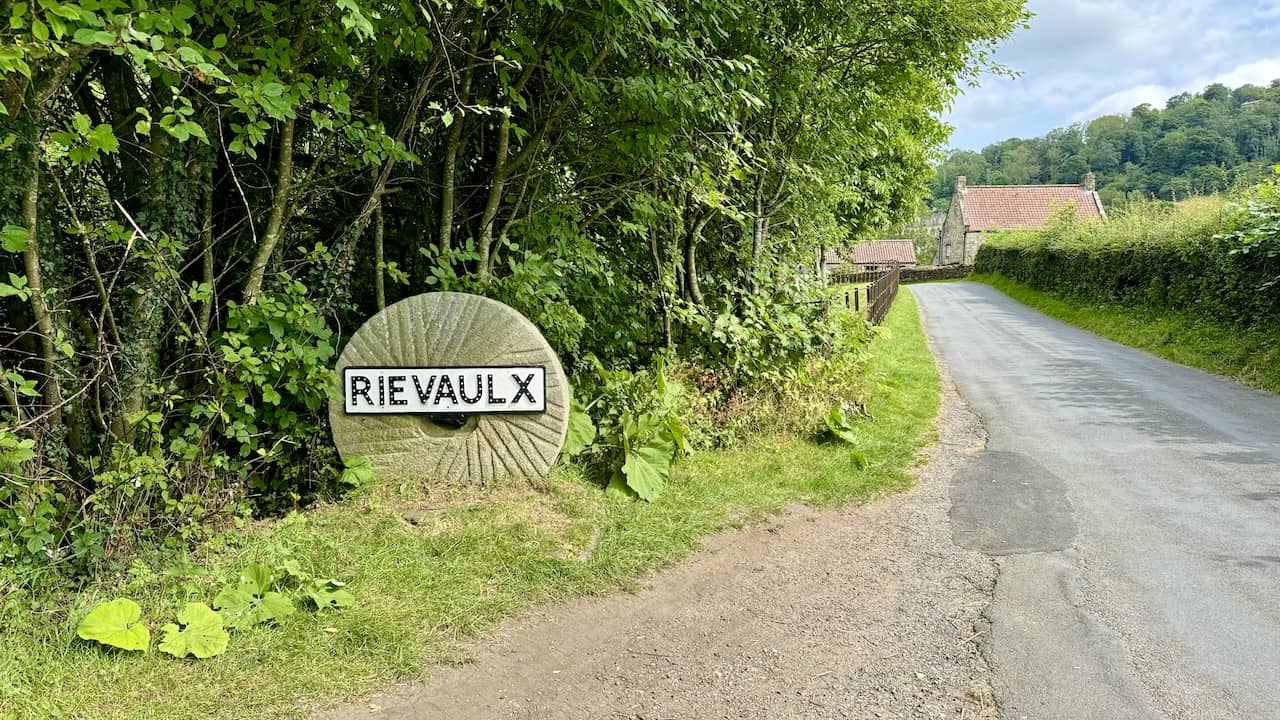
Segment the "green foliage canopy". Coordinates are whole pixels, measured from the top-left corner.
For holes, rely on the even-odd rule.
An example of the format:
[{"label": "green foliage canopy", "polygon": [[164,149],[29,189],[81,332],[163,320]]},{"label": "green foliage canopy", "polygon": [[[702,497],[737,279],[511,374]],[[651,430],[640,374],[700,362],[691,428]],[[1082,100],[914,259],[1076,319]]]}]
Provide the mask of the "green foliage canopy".
[{"label": "green foliage canopy", "polygon": [[[936,117],[962,85],[991,67],[990,48],[1025,20],[1021,0],[909,0],[772,2],[649,0],[619,2],[312,0],[292,2],[43,0],[0,4],[0,143],[9,192],[0,198],[0,468],[13,483],[0,492],[0,559],[87,568],[109,559],[135,539],[178,533],[197,541],[209,519],[305,504],[330,485],[362,481],[336,468],[321,410],[333,379],[329,367],[347,332],[388,301],[434,288],[484,293],[518,308],[543,329],[573,374],[598,364],[635,370],[668,353],[722,370],[744,383],[773,365],[796,362],[821,342],[811,271],[816,251],[910,214],[947,129]],[[247,593],[250,605],[269,611],[268,593]]]}]

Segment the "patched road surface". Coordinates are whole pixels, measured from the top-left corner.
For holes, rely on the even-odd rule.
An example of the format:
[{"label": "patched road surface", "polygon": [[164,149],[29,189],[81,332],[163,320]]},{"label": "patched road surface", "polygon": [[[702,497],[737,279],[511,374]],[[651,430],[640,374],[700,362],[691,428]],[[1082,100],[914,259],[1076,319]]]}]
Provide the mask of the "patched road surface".
[{"label": "patched road surface", "polygon": [[1124,347],[1057,322],[979,283],[947,283],[911,287],[922,307],[935,352],[987,429],[988,445],[953,475],[951,519],[956,544],[995,557],[999,567],[987,648],[1003,713],[1009,719],[1280,718],[1280,398]]}]

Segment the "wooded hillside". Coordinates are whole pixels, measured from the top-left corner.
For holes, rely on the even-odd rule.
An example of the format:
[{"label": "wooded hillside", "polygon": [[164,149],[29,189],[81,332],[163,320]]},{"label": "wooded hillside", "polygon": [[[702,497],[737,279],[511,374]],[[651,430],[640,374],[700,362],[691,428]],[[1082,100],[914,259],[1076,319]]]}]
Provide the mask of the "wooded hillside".
[{"label": "wooded hillside", "polygon": [[1078,183],[1087,172],[1094,171],[1104,204],[1110,206],[1139,197],[1171,200],[1256,184],[1271,175],[1271,167],[1280,161],[1280,79],[1265,87],[1247,85],[1233,90],[1218,83],[1197,94],[1184,93],[1169,99],[1163,110],[1142,104],[1127,115],[1112,115],[1058,129],[1036,139],[1010,139],[987,146],[981,152],[953,151],[941,166],[930,187],[933,203],[945,205],[953,191],[956,176],[966,176],[969,185]]}]

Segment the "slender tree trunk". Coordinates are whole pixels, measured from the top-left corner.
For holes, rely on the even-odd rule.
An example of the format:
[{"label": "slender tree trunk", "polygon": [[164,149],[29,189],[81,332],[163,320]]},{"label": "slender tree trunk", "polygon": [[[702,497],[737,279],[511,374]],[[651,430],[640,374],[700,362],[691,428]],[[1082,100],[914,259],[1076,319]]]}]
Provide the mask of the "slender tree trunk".
[{"label": "slender tree trunk", "polygon": [[[449,130],[443,162],[441,205],[438,245],[442,252],[448,251],[451,247],[455,210],[455,195],[456,191],[455,176],[463,145],[462,135],[464,116],[458,113],[454,118]],[[475,64],[471,62],[464,72],[458,99],[459,106],[470,102],[470,91]],[[472,43],[472,55],[476,44]]]},{"label": "slender tree trunk", "polygon": [[276,190],[273,196],[271,211],[266,229],[251,267],[244,291],[243,299],[246,304],[253,302],[261,290],[267,266],[282,235],[289,203],[289,195],[292,184],[292,173],[295,119],[291,117],[285,120],[281,133],[279,154],[276,168],[277,182]]},{"label": "slender tree trunk", "polygon": [[214,173],[213,168],[215,161],[211,155],[204,170],[204,179],[205,191],[201,216],[201,242],[202,246],[201,259],[202,282],[207,286],[208,296],[200,305],[198,318],[199,332],[202,336],[207,337],[211,326],[212,318],[212,310],[215,304],[216,282],[213,241],[214,239],[213,226]]},{"label": "slender tree trunk", "polygon": [[381,201],[374,211],[374,246],[375,268],[375,292],[377,309],[380,311],[386,308],[385,289],[384,258],[384,216]]},{"label": "slender tree trunk", "polygon": [[762,194],[763,176],[758,181],[754,196],[754,210],[752,230],[750,294],[759,295],[759,277],[767,222],[764,215],[764,203]]},{"label": "slender tree trunk", "polygon": [[[356,217],[348,231],[347,238],[339,254],[344,257],[350,252],[372,219],[374,210],[385,191],[396,163],[396,157],[393,155],[387,158],[361,211]],[[417,124],[418,114],[446,52],[444,46],[438,46],[431,60],[421,75],[394,140],[396,145],[403,145],[409,133]]]},{"label": "slender tree trunk", "polygon": [[19,398],[16,392],[7,380],[0,378],[0,391],[3,391],[4,396],[13,414],[13,422],[20,423],[24,421],[25,417]]},{"label": "slender tree trunk", "polygon": [[684,268],[689,298],[695,305],[704,306],[704,300],[697,274],[697,247],[704,229],[714,215],[714,211],[709,211],[697,220],[686,236],[684,250]]},{"label": "slender tree trunk", "polygon": [[478,247],[479,256],[478,271],[482,277],[489,276],[494,235],[493,228],[499,208],[506,179],[507,158],[510,136],[510,117],[505,115],[499,126],[493,173],[488,196],[482,217]]},{"label": "slender tree trunk", "polygon": [[649,235],[651,255],[654,262],[656,284],[662,315],[662,321],[664,345],[669,351],[673,346],[673,340],[671,310],[666,291],[664,270],[658,243],[656,225],[651,227]]},{"label": "slender tree trunk", "polygon": [[38,231],[38,208],[40,177],[38,150],[32,148],[31,153],[31,174],[25,186],[22,201],[23,222],[28,232],[27,246],[23,253],[24,268],[26,275],[30,306],[39,336],[43,364],[46,377],[42,389],[44,402],[51,411],[49,418],[50,427],[61,424],[62,391],[57,372],[57,353],[54,343],[55,332],[52,315],[45,301],[40,260],[40,239]]}]

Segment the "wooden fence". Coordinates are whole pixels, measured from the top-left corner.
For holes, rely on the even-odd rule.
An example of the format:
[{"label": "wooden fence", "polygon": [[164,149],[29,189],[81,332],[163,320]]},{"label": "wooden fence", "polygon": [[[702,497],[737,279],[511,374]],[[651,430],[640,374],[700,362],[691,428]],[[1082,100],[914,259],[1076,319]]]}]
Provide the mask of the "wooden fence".
[{"label": "wooden fence", "polygon": [[890,271],[883,273],[867,287],[868,305],[868,319],[874,326],[882,323],[897,295],[901,276],[901,268],[896,263]]},{"label": "wooden fence", "polygon": [[866,304],[868,320],[876,326],[882,323],[896,297],[904,272],[896,263],[890,271],[867,271],[832,273],[829,280],[833,284],[856,284],[869,283],[863,288],[858,288],[844,293],[844,305],[858,313],[862,305]]}]

